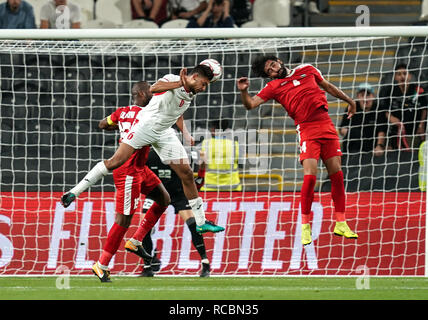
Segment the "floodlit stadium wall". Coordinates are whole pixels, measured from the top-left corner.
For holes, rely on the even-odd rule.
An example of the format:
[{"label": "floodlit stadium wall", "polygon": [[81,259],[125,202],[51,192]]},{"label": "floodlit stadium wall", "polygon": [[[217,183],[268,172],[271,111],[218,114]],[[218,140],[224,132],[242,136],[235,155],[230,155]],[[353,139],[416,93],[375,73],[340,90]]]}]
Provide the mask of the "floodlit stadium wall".
[{"label": "floodlit stadium wall", "polygon": [[[292,67],[302,63],[310,63],[320,69],[324,76],[354,98],[360,82],[370,82],[377,92],[392,82],[391,73],[398,62],[409,63],[414,82],[428,92],[427,27],[342,27],[338,28],[293,28],[166,30],[117,29],[97,30],[0,30],[0,141],[0,275],[53,275],[67,268],[74,275],[90,275],[92,263],[98,259],[108,232],[114,221],[114,186],[111,174],[95,185],[66,210],[59,203],[60,196],[72,187],[99,161],[110,157],[118,145],[116,133],[99,131],[98,122],[119,107],[131,104],[130,90],[133,83],[142,79],[152,83],[168,72],[178,74],[182,67],[190,68],[205,58],[216,58],[223,66],[223,78],[210,85],[207,91],[198,95],[185,115],[186,123],[197,140],[209,137],[207,126],[210,120],[227,119],[231,126],[229,134],[239,142],[242,192],[200,192],[205,201],[207,218],[226,228],[225,232],[203,235],[213,275],[274,275],[358,275],[368,270],[370,275],[428,276],[426,194],[420,180],[428,177],[427,168],[419,160],[418,149],[388,151],[383,157],[375,158],[368,152],[345,153],[342,160],[347,196],[347,221],[359,234],[358,240],[348,240],[333,235],[334,209],[329,192],[329,181],[325,169],[320,165],[313,208],[313,243],[305,247],[301,246],[299,196],[303,174],[298,159],[299,150],[293,121],[286,116],[282,108],[272,101],[249,113],[242,107],[235,80],[242,76],[250,77],[250,92],[255,95],[265,84],[265,80],[253,78],[250,69],[251,61],[257,54],[275,54]],[[196,251],[192,246],[189,231],[170,207],[155,228],[153,238],[162,263],[159,275],[197,275],[201,265]],[[143,264],[121,246],[110,265],[112,275],[139,273]],[[346,105],[329,96],[329,113],[336,126],[340,124]],[[133,233],[141,218],[138,212],[125,238]],[[194,148],[185,146],[190,153]]]}]

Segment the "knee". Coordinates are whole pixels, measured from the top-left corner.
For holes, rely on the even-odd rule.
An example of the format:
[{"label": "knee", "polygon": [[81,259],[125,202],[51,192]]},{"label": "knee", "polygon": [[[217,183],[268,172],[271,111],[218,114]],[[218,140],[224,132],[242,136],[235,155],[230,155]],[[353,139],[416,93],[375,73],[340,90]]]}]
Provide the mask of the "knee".
[{"label": "knee", "polygon": [[116,214],[115,221],[116,224],[120,226],[125,228],[129,228],[132,218],[132,216],[126,216],[122,214]]},{"label": "knee", "polygon": [[157,203],[161,206],[167,207],[171,203],[171,199],[169,194],[166,190],[162,192],[159,203]]}]

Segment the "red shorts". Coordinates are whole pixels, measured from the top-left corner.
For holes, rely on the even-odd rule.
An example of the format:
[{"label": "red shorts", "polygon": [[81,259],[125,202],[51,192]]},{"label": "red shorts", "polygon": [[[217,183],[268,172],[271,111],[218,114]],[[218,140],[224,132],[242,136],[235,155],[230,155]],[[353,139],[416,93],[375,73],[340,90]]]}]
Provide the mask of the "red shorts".
[{"label": "red shorts", "polygon": [[297,126],[297,131],[299,139],[300,151],[300,162],[310,158],[318,160],[320,158],[324,161],[335,156],[342,156],[339,138],[336,130],[332,121],[330,119],[321,121],[303,123]]},{"label": "red shorts", "polygon": [[140,194],[147,195],[157,186],[161,183],[160,179],[146,166],[142,168],[136,169],[132,167],[120,167],[112,172],[116,189],[116,213],[127,215],[133,215],[138,208],[140,201]]}]

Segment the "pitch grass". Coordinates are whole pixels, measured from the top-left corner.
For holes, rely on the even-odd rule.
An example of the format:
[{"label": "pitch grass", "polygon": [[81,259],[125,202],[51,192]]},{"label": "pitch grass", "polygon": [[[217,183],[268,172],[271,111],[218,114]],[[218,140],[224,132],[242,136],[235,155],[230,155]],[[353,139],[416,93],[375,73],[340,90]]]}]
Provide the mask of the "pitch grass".
[{"label": "pitch grass", "polygon": [[428,278],[380,277],[370,277],[366,283],[370,289],[357,289],[358,278],[354,277],[240,277],[214,277],[202,279],[197,277],[159,277],[149,278],[112,276],[112,283],[102,283],[93,276],[88,277],[69,277],[69,288],[57,289],[57,282],[62,286],[66,286],[68,282],[61,281],[56,277],[0,277],[0,300],[7,300],[100,300],[206,300],[341,300],[424,300],[428,300]]}]

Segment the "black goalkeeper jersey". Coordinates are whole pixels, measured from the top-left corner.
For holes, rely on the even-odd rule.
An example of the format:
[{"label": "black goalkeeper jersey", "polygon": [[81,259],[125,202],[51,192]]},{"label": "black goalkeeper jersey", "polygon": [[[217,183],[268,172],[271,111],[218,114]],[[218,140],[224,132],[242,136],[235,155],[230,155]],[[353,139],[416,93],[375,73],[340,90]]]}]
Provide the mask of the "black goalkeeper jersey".
[{"label": "black goalkeeper jersey", "polygon": [[177,174],[167,165],[163,163],[156,152],[152,148],[149,153],[148,158],[146,164],[159,178],[165,187],[169,194],[174,193],[182,192],[183,190],[181,181]]}]

